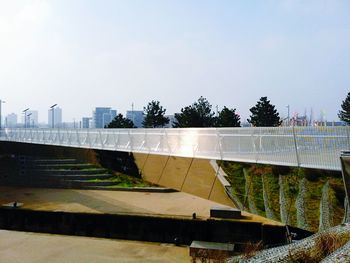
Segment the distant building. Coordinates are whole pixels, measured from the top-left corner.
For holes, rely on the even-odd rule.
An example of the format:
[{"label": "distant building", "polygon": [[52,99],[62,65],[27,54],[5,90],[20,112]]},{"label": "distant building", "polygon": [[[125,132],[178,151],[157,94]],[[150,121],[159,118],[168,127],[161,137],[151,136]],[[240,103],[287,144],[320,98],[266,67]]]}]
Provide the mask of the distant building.
[{"label": "distant building", "polygon": [[18,124],[18,118],[16,114],[14,113],[10,113],[12,114],[8,114],[5,119],[5,127],[12,128],[16,128]]},{"label": "distant building", "polygon": [[302,116],[298,116],[298,115],[294,117],[290,120],[291,127],[292,126],[308,126],[308,120],[306,115]]},{"label": "distant building", "polygon": [[27,113],[27,118],[26,123],[27,121],[27,127],[30,128],[38,127],[38,111],[34,110],[28,110]]},{"label": "distant building", "polygon": [[126,111],[126,118],[132,121],[133,121],[134,125],[138,128],[142,127],[142,123],[144,119],[144,116],[143,111],[136,110]]},{"label": "distant building", "polygon": [[115,110],[113,110],[109,107],[96,107],[94,111],[93,112],[93,127],[96,128],[103,128],[107,125],[116,117],[117,113],[117,111]]},{"label": "distant building", "polygon": [[92,118],[90,117],[83,117],[82,120],[82,128],[91,128],[92,126]]},{"label": "distant building", "polygon": [[[55,127],[55,128],[62,127],[62,109],[60,107],[56,107],[52,109],[49,109],[48,112],[48,125],[50,128]],[[52,122],[52,116],[54,120]]]},{"label": "distant building", "polygon": [[318,120],[314,121],[313,126],[346,126],[346,123],[341,121],[316,121]]}]

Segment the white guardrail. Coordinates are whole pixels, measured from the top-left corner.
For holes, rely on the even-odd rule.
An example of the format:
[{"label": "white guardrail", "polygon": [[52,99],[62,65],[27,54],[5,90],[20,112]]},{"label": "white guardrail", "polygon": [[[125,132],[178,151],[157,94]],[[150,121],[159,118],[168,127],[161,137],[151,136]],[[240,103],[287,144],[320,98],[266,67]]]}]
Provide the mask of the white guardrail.
[{"label": "white guardrail", "polygon": [[350,127],[344,126],[340,127],[281,127],[227,128],[177,128],[163,129],[159,128],[149,129],[27,129],[1,129],[0,140],[6,141],[74,147],[96,149],[174,156],[257,163],[314,168],[333,170],[341,170],[339,157],[342,150],[350,150]]}]

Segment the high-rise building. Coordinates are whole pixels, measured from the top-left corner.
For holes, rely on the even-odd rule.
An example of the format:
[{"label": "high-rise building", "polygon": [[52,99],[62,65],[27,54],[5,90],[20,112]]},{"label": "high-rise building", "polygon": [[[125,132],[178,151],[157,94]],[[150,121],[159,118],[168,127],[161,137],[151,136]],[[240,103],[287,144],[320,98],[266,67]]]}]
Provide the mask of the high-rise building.
[{"label": "high-rise building", "polygon": [[92,126],[92,118],[90,117],[83,117],[82,120],[82,128],[91,128]]},{"label": "high-rise building", "polygon": [[[49,109],[48,112],[48,125],[51,129],[53,127],[55,128],[62,127],[62,109],[59,107],[54,107],[56,108]],[[54,120],[52,122],[52,116]]]},{"label": "high-rise building", "polygon": [[132,121],[133,121],[135,127],[136,126],[138,128],[142,127],[142,123],[144,119],[144,115],[143,111],[136,110],[126,111],[126,118]]},{"label": "high-rise building", "polygon": [[38,111],[34,110],[28,110],[26,116],[27,114],[27,121],[26,119],[27,125],[27,127],[30,128],[38,127]]},{"label": "high-rise building", "polygon": [[117,111],[115,110],[113,110],[109,107],[96,107],[94,111],[93,112],[93,127],[96,128],[103,128],[107,125],[116,117],[117,113]]},{"label": "high-rise building", "polygon": [[17,127],[18,119],[16,118],[18,118],[16,114],[14,113],[10,113],[12,114],[8,114],[5,119],[5,127],[12,128],[13,128]]}]

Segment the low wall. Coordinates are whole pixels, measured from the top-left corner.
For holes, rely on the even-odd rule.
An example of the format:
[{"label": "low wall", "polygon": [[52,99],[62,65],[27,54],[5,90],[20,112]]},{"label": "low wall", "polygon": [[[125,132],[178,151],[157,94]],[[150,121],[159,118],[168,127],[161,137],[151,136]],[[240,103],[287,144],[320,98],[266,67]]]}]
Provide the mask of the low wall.
[{"label": "low wall", "polygon": [[10,230],[72,235],[124,239],[156,242],[175,243],[175,237],[179,244],[190,245],[193,240],[199,240],[213,242],[236,243],[257,242],[261,240],[268,245],[280,244],[285,242],[285,228],[281,226],[267,226],[260,223],[211,219],[205,220],[198,220],[179,218],[175,217],[171,218],[136,215],[72,213],[61,212],[36,211],[18,208],[12,208],[2,207],[0,210],[0,228]]}]

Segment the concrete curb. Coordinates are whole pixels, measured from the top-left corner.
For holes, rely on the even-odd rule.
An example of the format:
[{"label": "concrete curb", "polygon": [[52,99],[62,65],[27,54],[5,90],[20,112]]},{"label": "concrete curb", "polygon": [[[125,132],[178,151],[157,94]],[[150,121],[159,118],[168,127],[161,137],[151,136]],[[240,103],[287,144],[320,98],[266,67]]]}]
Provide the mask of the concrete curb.
[{"label": "concrete curb", "polygon": [[160,193],[167,193],[178,192],[177,190],[170,188],[151,187],[113,187],[113,188],[94,186],[87,186],[83,188],[89,190],[99,190],[122,191],[137,192],[141,192]]}]

